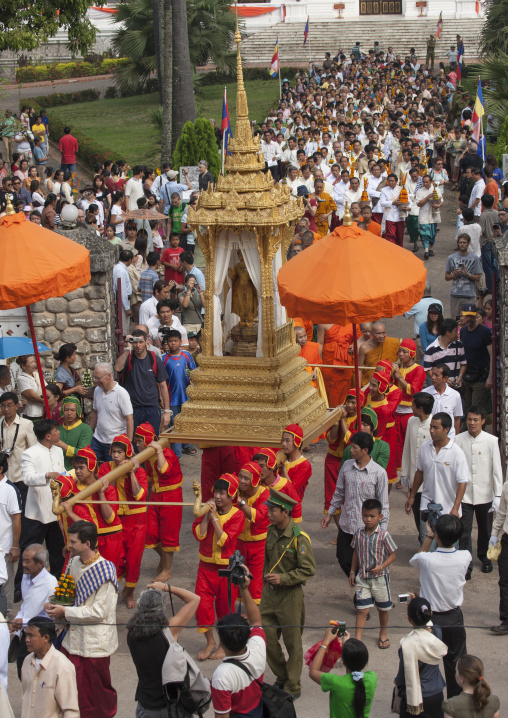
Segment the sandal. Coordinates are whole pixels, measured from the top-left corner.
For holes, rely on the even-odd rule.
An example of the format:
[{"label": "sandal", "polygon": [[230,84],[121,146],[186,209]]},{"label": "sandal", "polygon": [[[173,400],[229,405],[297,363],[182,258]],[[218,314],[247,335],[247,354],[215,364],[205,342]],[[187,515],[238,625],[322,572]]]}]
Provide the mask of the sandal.
[{"label": "sandal", "polygon": [[182,451],[182,453],[193,456],[197,454],[197,453],[196,449],[192,448],[183,448]]},{"label": "sandal", "polygon": [[378,642],[378,647],[381,649],[388,649],[390,646],[390,642],[388,638],[386,639],[380,639],[379,637]]}]

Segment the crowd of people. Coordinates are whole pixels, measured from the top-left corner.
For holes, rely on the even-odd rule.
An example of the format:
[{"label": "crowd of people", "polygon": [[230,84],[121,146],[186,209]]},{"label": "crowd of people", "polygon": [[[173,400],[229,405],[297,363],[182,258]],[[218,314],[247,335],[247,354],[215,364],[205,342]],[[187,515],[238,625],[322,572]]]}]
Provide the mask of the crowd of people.
[{"label": "crowd of people", "polygon": [[[216,716],[261,718],[266,694],[262,687],[266,664],[274,675],[273,700],[299,699],[304,658],[305,586],[319,570],[305,522],[305,493],[322,481],[325,514],[320,527],[337,526],[336,557],[352,594],[356,615],[355,636],[331,626],[307,660],[310,678],[330,694],[330,716],[367,718],[376,692],[376,665],[361,638],[374,607],[379,618],[378,650],[389,650],[390,570],[398,549],[389,531],[391,489],[406,492],[405,510],[421,548],[408,563],[419,575],[420,593],[405,595],[410,632],[401,641],[394,667],[393,709],[402,717],[500,717],[500,702],[487,684],[481,659],[468,653],[463,613],[464,589],[473,572],[472,519],[478,527],[476,553],[483,573],[492,573],[494,555],[500,574],[500,625],[491,626],[494,634],[508,634],[508,485],[503,479],[498,440],[484,429],[492,408],[492,276],[497,271],[491,243],[508,225],[508,193],[493,157],[482,158],[483,138],[471,139],[471,103],[457,104],[456,72],[421,67],[413,50],[403,59],[376,46],[364,56],[358,42],[347,57],[342,51],[283,83],[280,103],[257,129],[267,172],[305,202],[288,254],[288,262],[345,221],[402,247],[407,233],[412,251],[433,258],[444,204],[457,190],[456,250],[447,259],[442,279],[451,282],[449,313],[427,284],[423,298],[405,315],[415,323],[405,339],[389,337],[380,316],[362,325],[359,346],[360,386],[352,378],[352,328],[295,319],[295,338],[314,385],[323,384],[329,407],[341,407],[341,419],[326,433],[324,476],[315,477],[299,424],[289,424],[281,434],[282,454],[270,447],[221,446],[201,449],[201,498],[192,527],[199,560],[194,592],[171,584],[183,520],[181,454],[197,455],[195,446],[160,442],[187,400],[193,371],[199,367],[201,331],[205,323],[205,260],[186,215],[213,180],[205,161],[200,162],[198,190],[167,163],[159,175],[142,164],[129,168],[125,161],[98,165],[93,180],[78,192],[75,169],[77,143],[69,126],[60,140],[61,168],[48,166],[49,122],[45,114],[31,123],[29,110],[20,117],[33,134],[33,148],[18,146],[1,171],[0,212],[8,200],[31,221],[56,230],[65,204],[77,204],[80,220],[120,249],[113,271],[125,348],[113,364],[95,364],[92,389],[75,369],[77,346],[69,343],[58,348],[58,367],[47,386],[50,412],[46,409],[33,355],[18,357],[14,366],[0,366],[0,610],[7,622],[0,625],[0,682],[7,693],[7,659],[15,660],[23,690],[22,717],[109,718],[117,712],[117,695],[111,680],[110,661],[118,646],[117,605],[119,594],[132,613],[126,639],[138,677],[137,717],[187,716],[211,702]],[[209,685],[188,653],[179,653],[197,688],[182,699],[182,681],[174,678],[179,635],[193,619],[205,642],[196,658],[220,660]],[[151,548],[158,556],[157,576],[135,599],[143,558]],[[171,619],[164,612],[164,592],[184,603]],[[154,219],[130,219],[123,216],[136,208],[154,211]],[[333,673],[332,649],[342,658],[345,675]],[[107,476],[128,462],[131,469],[110,483]],[[70,586],[74,594],[67,606],[57,599]],[[149,448],[152,455],[141,462],[137,455]],[[88,500],[73,497],[89,488]]]}]

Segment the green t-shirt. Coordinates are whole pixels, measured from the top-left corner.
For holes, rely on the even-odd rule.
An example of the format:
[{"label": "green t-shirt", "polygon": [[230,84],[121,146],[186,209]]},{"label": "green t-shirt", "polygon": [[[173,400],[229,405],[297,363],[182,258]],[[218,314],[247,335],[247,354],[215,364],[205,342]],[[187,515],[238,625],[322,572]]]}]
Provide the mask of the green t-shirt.
[{"label": "green t-shirt", "polygon": [[[356,718],[353,705],[355,690],[355,683],[349,673],[343,676],[331,673],[323,673],[321,676],[321,687],[323,692],[330,692],[329,705],[329,710],[330,718]],[[375,672],[371,671],[366,671],[363,678],[365,687],[366,697],[366,702],[364,718],[368,718],[374,695],[377,683],[377,676]]]},{"label": "green t-shirt", "polygon": [[169,217],[172,218],[172,232],[180,233],[181,229],[182,219],[184,211],[184,207],[181,203],[178,207],[171,205],[169,211]]}]

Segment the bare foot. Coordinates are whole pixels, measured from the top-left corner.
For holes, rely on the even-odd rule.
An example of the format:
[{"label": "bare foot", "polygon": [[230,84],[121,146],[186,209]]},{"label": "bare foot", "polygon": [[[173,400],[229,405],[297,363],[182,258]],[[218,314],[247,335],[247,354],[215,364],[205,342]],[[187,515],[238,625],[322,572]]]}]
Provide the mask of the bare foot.
[{"label": "bare foot", "polygon": [[400,490],[404,489],[404,488],[401,482],[399,481],[395,484],[395,488],[398,490]]},{"label": "bare foot", "polygon": [[225,653],[222,647],[219,646],[210,657],[211,660],[221,660],[225,657]]},{"label": "bare foot", "polygon": [[211,657],[211,655],[217,647],[217,645],[214,640],[214,642],[210,643],[206,643],[208,644],[198,653],[198,659],[199,661],[203,661]]},{"label": "bare foot", "polygon": [[161,571],[153,580],[153,581],[166,582],[172,578],[172,574],[170,570],[164,570],[166,571]]},{"label": "bare foot", "polygon": [[134,599],[134,588],[124,587],[122,592],[122,596],[126,603],[128,609],[134,609],[136,606],[136,602]]},{"label": "bare foot", "polygon": [[332,545],[337,545],[337,539],[333,539],[335,540],[331,540],[330,543]]}]

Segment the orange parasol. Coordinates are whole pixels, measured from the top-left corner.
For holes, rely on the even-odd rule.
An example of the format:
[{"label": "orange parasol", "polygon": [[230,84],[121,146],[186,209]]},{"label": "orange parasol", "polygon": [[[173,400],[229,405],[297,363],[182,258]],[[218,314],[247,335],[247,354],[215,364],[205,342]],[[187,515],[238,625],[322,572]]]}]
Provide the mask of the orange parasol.
[{"label": "orange parasol", "polygon": [[168,216],[161,213],[155,210],[143,208],[134,210],[122,212],[121,219],[136,219],[147,220],[152,221],[160,219],[168,219]]},{"label": "orange parasol", "polygon": [[[278,274],[279,299],[290,317],[298,317],[311,320],[315,323],[353,324],[354,356],[356,386],[359,387],[358,350],[357,345],[357,324],[370,321],[374,318],[388,318],[403,314],[422,298],[426,281],[426,270],[422,261],[406,250],[352,224],[347,207],[343,225],[299,254],[283,265]],[[357,402],[358,422],[360,427],[360,403]]]},{"label": "orange parasol", "polygon": [[22,212],[15,214],[11,203],[8,198],[6,213],[0,220],[0,309],[5,310],[26,306],[28,321],[48,416],[50,414],[30,308],[30,304],[49,298],[62,296],[88,283],[91,279],[89,251],[84,247],[52,231],[28,221]]}]

